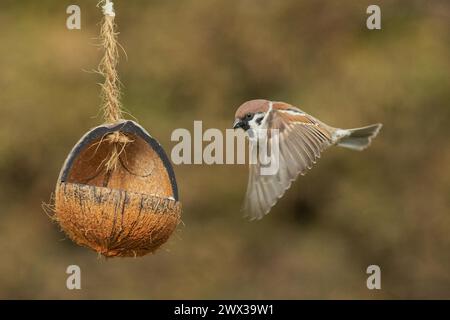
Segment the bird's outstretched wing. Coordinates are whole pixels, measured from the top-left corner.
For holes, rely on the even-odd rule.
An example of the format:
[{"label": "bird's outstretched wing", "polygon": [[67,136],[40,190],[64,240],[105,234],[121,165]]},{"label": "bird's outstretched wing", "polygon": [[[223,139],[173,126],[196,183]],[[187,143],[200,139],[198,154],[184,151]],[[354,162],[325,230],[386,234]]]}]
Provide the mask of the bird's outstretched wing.
[{"label": "bird's outstretched wing", "polygon": [[[246,197],[244,205],[244,210],[250,219],[260,219],[270,211],[270,210],[282,196],[299,174],[303,175],[314,165],[324,149],[332,145],[331,134],[330,130],[317,120],[298,109],[290,106],[283,109],[272,109],[267,117],[268,127],[279,130],[279,170],[274,175],[261,175],[261,164],[259,160],[254,164],[250,164],[249,176]],[[270,134],[267,143],[270,147]]]}]

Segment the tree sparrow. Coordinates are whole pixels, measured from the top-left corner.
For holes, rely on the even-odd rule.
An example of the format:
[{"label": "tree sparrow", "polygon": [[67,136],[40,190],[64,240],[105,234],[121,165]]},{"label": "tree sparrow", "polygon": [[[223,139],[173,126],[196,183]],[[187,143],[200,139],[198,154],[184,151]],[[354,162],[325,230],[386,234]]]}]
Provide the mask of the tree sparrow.
[{"label": "tree sparrow", "polygon": [[[252,219],[261,219],[275,205],[299,174],[304,175],[315,163],[325,149],[331,146],[335,145],[355,150],[363,150],[369,146],[372,140],[380,130],[383,124],[375,124],[361,128],[349,129],[340,129],[329,126],[299,109],[287,103],[259,99],[246,102],[237,109],[235,116],[234,129],[242,128],[252,141],[255,137],[254,133],[261,129],[278,129],[279,145],[279,168],[274,175],[261,175],[261,164],[260,160],[250,164],[250,170],[244,208],[246,215]],[[271,139],[270,132],[267,141]],[[257,133],[255,139],[260,139]]]}]

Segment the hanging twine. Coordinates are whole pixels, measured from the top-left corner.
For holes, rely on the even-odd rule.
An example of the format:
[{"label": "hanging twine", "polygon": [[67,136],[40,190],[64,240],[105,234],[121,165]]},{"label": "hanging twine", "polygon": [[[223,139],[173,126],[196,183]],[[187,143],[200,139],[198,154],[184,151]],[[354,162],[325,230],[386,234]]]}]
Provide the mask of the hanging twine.
[{"label": "hanging twine", "polygon": [[111,123],[116,122],[122,118],[122,114],[120,98],[121,94],[120,85],[117,69],[119,58],[119,53],[117,41],[118,34],[115,30],[116,27],[114,22],[115,14],[112,1],[106,0],[102,8],[104,16],[102,23],[100,34],[101,44],[104,49],[104,55],[99,64],[99,72],[105,79],[104,83],[101,85],[102,91],[103,108],[105,121]]},{"label": "hanging twine", "polygon": [[[121,95],[120,84],[117,69],[119,59],[118,40],[118,33],[116,32],[114,4],[109,0],[105,0],[100,2],[104,16],[102,23],[100,34],[101,44],[104,50],[104,55],[99,64],[98,71],[106,80],[101,85],[102,109],[106,123],[114,123],[122,119],[123,114],[120,101]],[[121,132],[117,131],[110,134],[105,138],[112,144],[112,150],[108,159],[105,163],[106,170],[109,172],[116,169],[121,154],[125,149],[126,144],[133,141]]]}]

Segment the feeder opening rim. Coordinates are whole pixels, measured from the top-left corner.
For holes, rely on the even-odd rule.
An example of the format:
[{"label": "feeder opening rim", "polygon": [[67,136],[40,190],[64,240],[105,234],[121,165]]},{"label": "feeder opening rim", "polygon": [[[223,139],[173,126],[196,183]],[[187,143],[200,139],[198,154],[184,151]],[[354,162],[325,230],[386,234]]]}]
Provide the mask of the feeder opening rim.
[{"label": "feeder opening rim", "polygon": [[[136,135],[140,137],[157,153],[163,164],[169,176],[174,200],[178,202],[179,200],[178,193],[178,189],[174,172],[172,165],[167,155],[162,147],[157,140],[150,135],[144,128],[134,121],[130,120],[122,120],[115,123],[98,126],[88,131],[76,144],[71,151],[66,159],[59,177],[58,182],[66,183],[72,167],[77,155],[86,147],[96,140],[110,133],[119,131]],[[165,200],[169,198],[161,198]]]}]

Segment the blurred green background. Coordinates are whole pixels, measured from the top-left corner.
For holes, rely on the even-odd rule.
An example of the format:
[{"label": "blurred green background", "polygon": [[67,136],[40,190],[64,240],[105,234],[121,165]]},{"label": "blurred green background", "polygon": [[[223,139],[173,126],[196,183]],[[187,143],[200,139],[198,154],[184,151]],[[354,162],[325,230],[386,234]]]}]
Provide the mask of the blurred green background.
[{"label": "blurred green background", "polygon": [[[183,223],[169,241],[156,254],[136,259],[101,259],[92,251],[74,245],[44,213],[40,204],[50,199],[61,165],[73,145],[88,129],[101,123],[98,75],[84,71],[95,69],[101,56],[97,38],[101,16],[95,0],[60,1],[2,0],[0,6],[0,236],[0,298],[128,298],[151,299],[174,298],[289,298],[366,298],[450,298],[450,3],[446,1],[303,1],[297,0],[115,1],[121,42],[129,57],[121,60],[120,71],[124,89],[123,104],[169,152],[176,143],[169,141],[173,128],[193,129],[193,120],[203,120],[203,128],[230,128],[236,108],[247,99],[264,98],[292,103],[329,124],[342,127],[355,127],[381,121],[385,125],[380,135],[369,149],[361,153],[337,148],[330,149],[308,175],[300,177],[269,215],[260,222],[247,222],[239,212],[246,186],[247,168],[243,165],[182,165],[175,168],[184,209]],[[371,31],[366,28],[366,6],[377,3],[382,9],[382,31]],[[67,265],[78,264],[82,271],[82,290],[68,291],[65,286]],[[66,30],[66,7],[77,3],[82,9],[82,30]],[[382,269],[382,291],[366,289],[366,268],[373,263]]]}]

